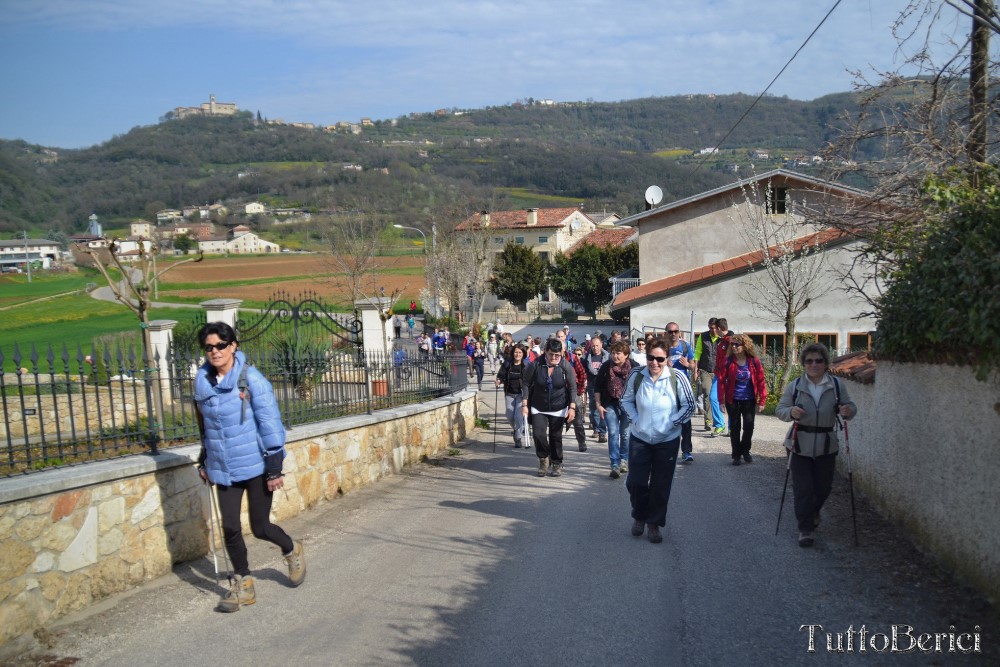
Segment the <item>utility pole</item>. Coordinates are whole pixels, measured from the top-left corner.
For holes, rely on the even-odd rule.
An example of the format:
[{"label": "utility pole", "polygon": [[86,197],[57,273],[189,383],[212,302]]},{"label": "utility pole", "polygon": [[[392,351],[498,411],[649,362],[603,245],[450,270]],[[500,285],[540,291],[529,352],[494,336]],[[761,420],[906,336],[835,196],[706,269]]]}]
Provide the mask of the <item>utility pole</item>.
[{"label": "utility pole", "polygon": [[31,283],[32,279],[31,272],[31,264],[29,255],[28,244],[28,232],[24,230],[23,234],[25,253],[25,262],[27,273],[27,282]]},{"label": "utility pole", "polygon": [[987,127],[989,118],[987,99],[989,83],[988,79],[990,19],[994,16],[993,0],[975,0],[971,39],[970,74],[970,129],[967,150],[974,176],[978,171],[979,165],[986,162]]}]

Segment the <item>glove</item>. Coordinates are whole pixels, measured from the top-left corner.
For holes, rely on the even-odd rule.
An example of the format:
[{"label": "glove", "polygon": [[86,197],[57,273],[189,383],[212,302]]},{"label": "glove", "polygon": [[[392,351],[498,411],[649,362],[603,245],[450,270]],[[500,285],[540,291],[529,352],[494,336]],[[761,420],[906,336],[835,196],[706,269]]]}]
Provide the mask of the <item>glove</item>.
[{"label": "glove", "polygon": [[283,476],[282,469],[284,454],[284,450],[279,450],[275,452],[264,456],[265,472],[265,481],[271,481],[277,479]]}]

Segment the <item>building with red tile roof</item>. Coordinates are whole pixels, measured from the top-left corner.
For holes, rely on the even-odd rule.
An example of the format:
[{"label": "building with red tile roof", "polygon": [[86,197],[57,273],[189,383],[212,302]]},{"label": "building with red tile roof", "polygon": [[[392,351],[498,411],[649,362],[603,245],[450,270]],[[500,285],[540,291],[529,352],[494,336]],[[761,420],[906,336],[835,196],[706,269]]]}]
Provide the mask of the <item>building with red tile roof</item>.
[{"label": "building with red tile roof", "polygon": [[[749,334],[769,352],[784,350],[784,322],[769,314],[762,305],[766,300],[767,278],[759,274],[765,256],[761,248],[750,248],[739,230],[745,215],[788,216],[802,228],[789,247],[772,246],[768,250],[772,257],[787,252],[798,254],[819,244],[825,267],[816,282],[825,286],[810,298],[809,306],[796,318],[797,333],[811,333],[836,352],[866,346],[876,321],[859,315],[868,309],[860,299],[837,287],[850,265],[857,240],[840,231],[818,225],[819,212],[844,205],[845,201],[866,198],[865,192],[805,175],[778,169],[688,198],[680,200],[625,218],[618,225],[638,230],[639,258],[639,284],[616,294],[611,309],[629,309],[632,327],[662,328],[667,321],[679,321],[686,330],[693,320],[696,333],[705,329],[709,317],[726,317],[732,330]],[[744,198],[744,192],[765,192],[770,196]],[[756,206],[762,210],[747,212],[746,206]]]}]

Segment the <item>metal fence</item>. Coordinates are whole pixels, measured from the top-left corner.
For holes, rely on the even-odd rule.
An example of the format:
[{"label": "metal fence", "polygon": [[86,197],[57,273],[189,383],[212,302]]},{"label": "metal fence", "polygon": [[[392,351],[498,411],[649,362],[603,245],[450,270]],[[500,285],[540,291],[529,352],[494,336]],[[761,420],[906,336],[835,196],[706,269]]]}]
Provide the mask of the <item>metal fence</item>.
[{"label": "metal fence", "polygon": [[[193,402],[194,377],[203,359],[196,353],[183,349],[171,350],[166,361],[158,357],[144,363],[141,347],[126,345],[94,351],[91,355],[45,346],[41,355],[33,342],[25,355],[16,344],[10,357],[0,350],[0,445],[3,456],[0,473],[10,475],[55,466],[136,453],[156,453],[159,448],[193,441],[199,437]],[[353,343],[335,345],[328,341],[325,348],[314,345],[293,347],[264,344],[246,346],[247,359],[272,383],[286,427],[428,400],[464,389],[467,385],[466,360],[462,353],[424,357],[411,344],[381,353],[366,352]]]}]

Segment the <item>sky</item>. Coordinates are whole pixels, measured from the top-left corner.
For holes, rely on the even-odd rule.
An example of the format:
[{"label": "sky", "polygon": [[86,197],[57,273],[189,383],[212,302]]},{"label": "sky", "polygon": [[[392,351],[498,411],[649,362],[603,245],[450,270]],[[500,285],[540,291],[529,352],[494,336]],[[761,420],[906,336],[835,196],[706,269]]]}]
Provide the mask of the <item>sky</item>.
[{"label": "sky", "polygon": [[[424,0],[366,0],[0,0],[0,137],[65,149],[98,144],[137,126],[156,124],[172,108],[206,103],[210,95],[270,119],[321,124],[396,117],[443,108],[475,109],[531,98],[561,101],[610,101],[694,93],[761,93],[820,22],[837,0]],[[803,101],[852,89],[853,71],[891,70],[905,60],[889,28],[908,0],[843,0],[769,92]],[[952,29],[967,32],[967,20],[956,15]]]}]

